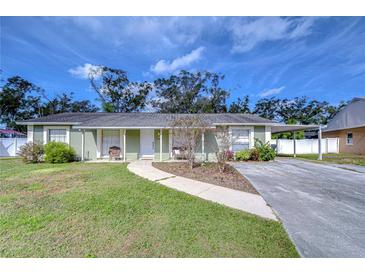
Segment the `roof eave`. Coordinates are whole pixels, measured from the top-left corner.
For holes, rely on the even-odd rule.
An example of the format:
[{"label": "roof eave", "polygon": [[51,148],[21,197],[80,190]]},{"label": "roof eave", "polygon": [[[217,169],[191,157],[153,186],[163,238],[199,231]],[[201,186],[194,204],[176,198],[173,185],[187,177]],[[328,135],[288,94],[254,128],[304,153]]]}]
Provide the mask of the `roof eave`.
[{"label": "roof eave", "polygon": [[40,122],[24,121],[18,121],[20,122],[16,122],[16,124],[21,125],[77,125],[81,123],[71,122]]},{"label": "roof eave", "polygon": [[261,126],[277,126],[278,124],[279,123],[274,123],[258,122],[254,122],[252,123],[212,123],[213,125],[218,126],[225,126],[223,125],[232,126],[256,126],[254,125]]},{"label": "roof eave", "polygon": [[323,129],[323,132],[330,132],[344,130],[348,129],[357,128],[365,127],[365,124],[360,124],[362,125],[357,125],[348,127],[338,128],[330,129],[332,128],[328,129],[329,128]]}]

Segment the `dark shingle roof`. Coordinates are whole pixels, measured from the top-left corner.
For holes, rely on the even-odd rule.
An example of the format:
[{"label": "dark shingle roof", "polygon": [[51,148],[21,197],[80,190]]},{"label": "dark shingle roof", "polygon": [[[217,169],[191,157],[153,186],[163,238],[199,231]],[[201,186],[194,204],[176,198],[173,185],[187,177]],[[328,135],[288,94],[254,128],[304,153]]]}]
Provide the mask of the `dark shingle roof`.
[{"label": "dark shingle roof", "polygon": [[209,125],[220,124],[268,124],[277,123],[271,120],[262,118],[256,115],[250,114],[235,114],[231,113],[209,114],[174,114],[152,113],[138,112],[140,113],[109,113],[97,112],[95,113],[65,113],[52,115],[20,122],[20,124],[37,124],[58,123],[71,124],[83,127],[169,127],[172,121],[177,117],[182,117],[192,115],[200,115]]}]

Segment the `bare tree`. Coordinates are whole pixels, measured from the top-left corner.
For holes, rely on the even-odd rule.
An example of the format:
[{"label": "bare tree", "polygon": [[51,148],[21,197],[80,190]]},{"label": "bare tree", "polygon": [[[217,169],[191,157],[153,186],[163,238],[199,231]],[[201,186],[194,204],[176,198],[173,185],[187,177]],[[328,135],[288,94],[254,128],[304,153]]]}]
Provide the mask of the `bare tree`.
[{"label": "bare tree", "polygon": [[184,151],[184,155],[188,161],[191,170],[194,166],[195,160],[195,153],[198,145],[201,141],[201,135],[207,130],[208,126],[204,119],[202,115],[191,114],[186,116],[178,117],[173,120],[171,124],[172,130],[172,135],[174,139],[178,139],[180,145],[182,150]]},{"label": "bare tree", "polygon": [[226,169],[226,162],[232,158],[233,154],[230,150],[232,144],[232,140],[231,136],[227,127],[218,127],[213,130],[214,132],[215,137],[217,141],[217,145],[215,153],[217,158],[218,166],[220,173],[224,173]]}]

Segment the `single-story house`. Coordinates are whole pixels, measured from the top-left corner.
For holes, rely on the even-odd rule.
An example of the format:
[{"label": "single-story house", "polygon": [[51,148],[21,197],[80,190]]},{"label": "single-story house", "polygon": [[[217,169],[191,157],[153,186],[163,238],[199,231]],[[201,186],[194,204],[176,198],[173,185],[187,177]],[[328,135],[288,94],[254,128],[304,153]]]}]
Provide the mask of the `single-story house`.
[{"label": "single-story house", "polygon": [[[57,141],[64,142],[73,147],[81,160],[95,160],[109,157],[109,148],[115,146],[120,147],[120,158],[126,161],[141,159],[167,160],[171,159],[173,152],[172,130],[171,123],[177,118],[189,115],[199,115],[210,128],[226,126],[232,139],[231,151],[253,148],[255,137],[265,143],[271,141],[271,132],[273,127],[282,128],[286,126],[271,120],[262,118],[252,114],[235,114],[231,113],[211,114],[169,114],[140,112],[136,113],[98,113],[66,113],[51,115],[39,118],[18,122],[18,124],[27,125],[27,135],[28,141],[44,144],[50,141]],[[215,134],[208,130],[201,137],[201,141],[197,149],[197,157],[206,160],[214,160],[217,144]]]},{"label": "single-story house", "polygon": [[335,116],[328,124],[327,126],[323,131],[322,136],[325,138],[339,138],[339,153],[346,153],[361,154],[365,155],[365,97],[359,97],[354,99],[339,112]]}]

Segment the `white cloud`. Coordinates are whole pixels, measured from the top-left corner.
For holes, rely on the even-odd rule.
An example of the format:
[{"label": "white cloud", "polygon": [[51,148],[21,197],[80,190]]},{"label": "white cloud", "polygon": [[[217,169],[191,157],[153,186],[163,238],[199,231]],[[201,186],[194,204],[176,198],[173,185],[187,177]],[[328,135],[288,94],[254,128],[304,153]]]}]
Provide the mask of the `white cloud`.
[{"label": "white cloud", "polygon": [[187,67],[200,59],[203,52],[205,48],[204,47],[200,47],[183,56],[177,58],[171,61],[167,61],[163,59],[158,61],[155,65],[151,66],[151,71],[157,74],[161,74],[174,72],[177,70]]},{"label": "white cloud", "polygon": [[94,77],[98,78],[101,75],[100,66],[94,65],[87,63],[84,64],[84,65],[69,69],[68,72],[74,77],[82,79],[88,79],[92,73],[93,75],[94,73]]},{"label": "white cloud", "polygon": [[267,89],[262,91],[259,95],[261,98],[270,96],[275,95],[281,93],[281,92],[285,87],[286,86],[282,86],[278,88]]},{"label": "white cloud", "polygon": [[264,17],[249,21],[235,21],[230,28],[233,39],[233,43],[232,52],[236,52],[241,53],[250,51],[256,46],[267,41],[273,41],[285,39],[295,39],[309,35],[311,33],[311,29],[316,19],[312,17],[298,18],[293,19],[289,18],[273,17]]}]

